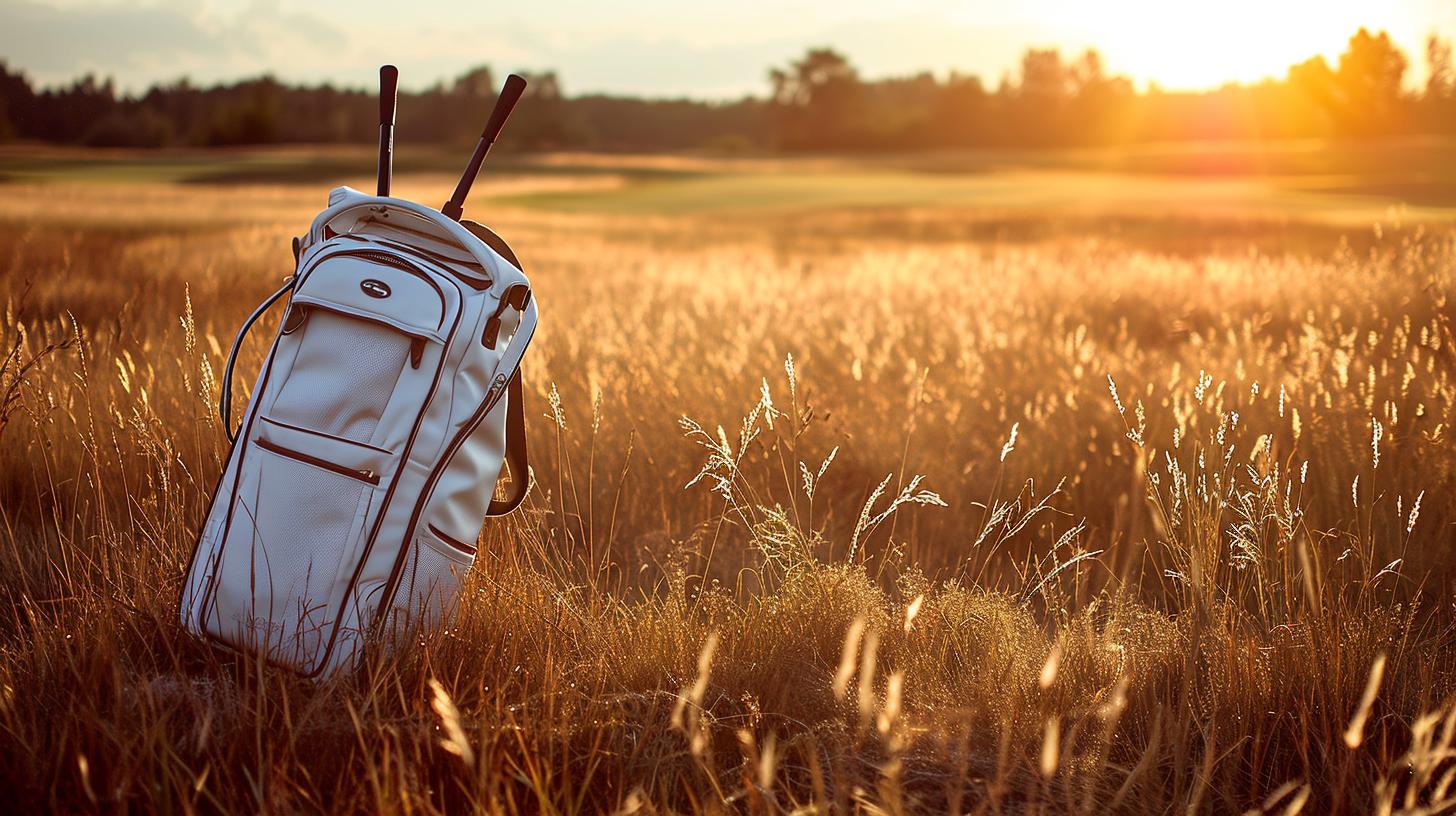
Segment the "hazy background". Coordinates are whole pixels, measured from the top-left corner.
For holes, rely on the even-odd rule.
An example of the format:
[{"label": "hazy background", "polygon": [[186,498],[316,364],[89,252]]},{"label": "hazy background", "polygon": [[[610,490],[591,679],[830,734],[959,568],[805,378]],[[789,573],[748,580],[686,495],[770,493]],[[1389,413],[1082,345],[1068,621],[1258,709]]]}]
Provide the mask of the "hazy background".
[{"label": "hazy background", "polygon": [[653,0],[621,4],[560,0],[513,4],[456,0],[408,5],[370,0],[346,3],[260,2],[123,2],[6,0],[0,7],[0,55],[44,85],[63,83],[87,71],[113,78],[125,93],[182,77],[209,83],[269,73],[285,81],[369,87],[377,63],[391,61],[401,66],[403,87],[417,90],[483,63],[502,69],[556,70],[570,92],[720,98],[762,93],[765,66],[785,61],[812,45],[835,45],[869,76],[952,71],[975,74],[991,85],[1013,70],[1026,47],[1096,48],[1106,54],[1108,71],[1171,89],[1206,89],[1228,81],[1249,82],[1282,74],[1289,65],[1318,54],[1333,60],[1358,26],[1386,30],[1407,53],[1419,53],[1427,33],[1456,34],[1456,5],[1446,0],[1231,2],[1125,0],[1091,3],[1051,0],[1008,3],[979,0],[916,0],[894,3],[853,0],[830,4],[801,1],[692,4]]}]

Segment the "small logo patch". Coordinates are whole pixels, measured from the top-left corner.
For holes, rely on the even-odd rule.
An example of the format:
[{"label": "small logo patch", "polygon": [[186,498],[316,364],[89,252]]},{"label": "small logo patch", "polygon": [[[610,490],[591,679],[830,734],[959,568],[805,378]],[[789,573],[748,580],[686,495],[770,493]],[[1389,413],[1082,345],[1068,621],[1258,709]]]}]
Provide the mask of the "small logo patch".
[{"label": "small logo patch", "polygon": [[391,294],[391,290],[388,285],[381,281],[374,279],[365,279],[360,284],[361,290],[368,295],[375,298],[388,298]]}]

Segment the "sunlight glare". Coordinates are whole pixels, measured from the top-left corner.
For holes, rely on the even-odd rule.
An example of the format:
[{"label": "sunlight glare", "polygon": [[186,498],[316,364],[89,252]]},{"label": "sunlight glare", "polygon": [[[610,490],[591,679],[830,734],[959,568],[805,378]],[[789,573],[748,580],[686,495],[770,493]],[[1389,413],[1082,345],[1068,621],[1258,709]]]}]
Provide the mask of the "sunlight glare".
[{"label": "sunlight glare", "polygon": [[1229,82],[1256,82],[1267,77],[1284,77],[1289,67],[1318,53],[1334,66],[1352,34],[1360,27],[1418,36],[1420,28],[1410,17],[1410,10],[1397,3],[1372,4],[1349,0],[1304,1],[1228,0],[1221,2],[1148,2],[1144,0],[1112,0],[1095,4],[1061,4],[1062,18],[1055,25],[1073,39],[1089,42],[1103,52],[1112,71],[1129,75],[1140,84],[1150,82],[1170,90],[1214,88]]}]

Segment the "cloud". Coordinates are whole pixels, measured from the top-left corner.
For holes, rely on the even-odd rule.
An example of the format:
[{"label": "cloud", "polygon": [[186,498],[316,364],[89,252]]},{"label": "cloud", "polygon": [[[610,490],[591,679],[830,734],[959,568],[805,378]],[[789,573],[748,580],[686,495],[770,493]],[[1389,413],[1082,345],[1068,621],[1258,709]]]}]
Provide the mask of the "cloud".
[{"label": "cloud", "polygon": [[171,1],[137,5],[93,2],[63,6],[29,0],[7,0],[0,14],[0,56],[45,84],[61,83],[87,70],[116,78],[123,88],[138,91],[155,80],[189,76],[206,81],[261,74],[302,61],[336,52],[349,43],[344,31],[321,17],[283,10],[277,2],[251,2],[229,14],[210,13],[200,4]]},{"label": "cloud", "polygon": [[810,44],[837,45],[869,75],[955,66],[976,70],[1008,58],[1024,38],[1006,33],[1004,23],[947,23],[944,14],[960,0],[918,0],[893,9],[873,0],[847,0],[831,12],[809,0],[696,5],[666,0],[639,0],[627,7],[605,6],[589,0],[535,0],[531,6],[502,9],[464,0],[401,6],[393,0],[350,0],[347,14],[332,14],[327,4],[258,0],[153,0],[136,5],[109,0],[0,0],[0,55],[44,84],[63,83],[86,71],[115,77],[122,88],[136,93],[152,83],[186,76],[200,84],[271,73],[292,82],[330,82],[368,88],[380,61],[399,64],[405,88],[421,88],[486,63],[497,69],[557,69],[568,91],[728,97],[765,91],[767,67],[795,58]]},{"label": "cloud", "polygon": [[39,71],[73,71],[79,54],[99,64],[123,66],[144,55],[154,58],[205,55],[229,48],[227,40],[205,29],[178,9],[161,7],[124,8],[118,6],[67,10],[44,4],[22,0],[9,4],[3,13],[6,24],[0,28],[0,50],[17,63]]}]

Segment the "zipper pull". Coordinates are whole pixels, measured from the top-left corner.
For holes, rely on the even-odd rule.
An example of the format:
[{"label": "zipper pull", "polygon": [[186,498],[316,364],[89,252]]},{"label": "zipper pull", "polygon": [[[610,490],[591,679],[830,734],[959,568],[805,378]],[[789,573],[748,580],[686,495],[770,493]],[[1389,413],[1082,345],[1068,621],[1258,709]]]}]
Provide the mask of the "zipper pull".
[{"label": "zipper pull", "polygon": [[493,403],[497,398],[500,392],[504,390],[509,381],[504,374],[497,374],[491,387],[486,396],[485,403],[489,405]]},{"label": "zipper pull", "polygon": [[412,368],[417,369],[420,367],[425,347],[425,338],[415,337],[411,339],[410,360]]}]

